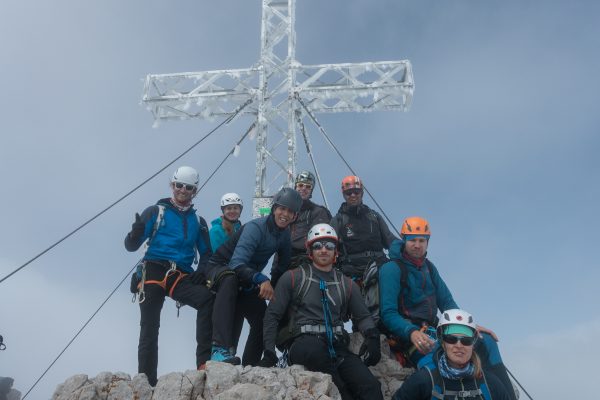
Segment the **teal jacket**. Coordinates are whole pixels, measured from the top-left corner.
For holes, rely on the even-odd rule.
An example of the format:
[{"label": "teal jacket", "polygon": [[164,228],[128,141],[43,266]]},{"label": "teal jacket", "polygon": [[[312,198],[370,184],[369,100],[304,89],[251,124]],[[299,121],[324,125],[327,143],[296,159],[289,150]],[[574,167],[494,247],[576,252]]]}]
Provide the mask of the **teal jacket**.
[{"label": "teal jacket", "polygon": [[408,289],[401,289],[401,269],[394,259],[386,263],[379,270],[380,310],[381,321],[389,332],[403,340],[408,341],[412,332],[420,328],[420,322],[424,321],[430,324],[434,324],[438,309],[442,311],[450,309],[459,308],[454,300],[450,291],[441,277],[437,269],[429,260],[425,261],[422,266],[418,267],[402,257],[398,248],[390,248],[390,256],[405,264],[408,272],[407,281]]},{"label": "teal jacket", "polygon": [[[226,231],[222,228],[222,216],[215,219],[211,222],[211,227],[209,233],[210,237],[211,247],[214,251],[230,238]],[[233,224],[233,233],[237,232],[241,227],[241,223],[242,222],[238,221]]]}]

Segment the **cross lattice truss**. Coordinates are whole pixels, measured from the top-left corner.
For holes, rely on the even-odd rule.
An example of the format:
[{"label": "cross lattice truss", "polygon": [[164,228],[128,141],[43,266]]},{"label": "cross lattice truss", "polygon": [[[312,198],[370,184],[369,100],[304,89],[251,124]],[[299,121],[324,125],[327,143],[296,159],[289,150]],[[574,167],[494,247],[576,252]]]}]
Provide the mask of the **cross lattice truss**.
[{"label": "cross lattice truss", "polygon": [[[291,185],[296,169],[296,135],[297,113],[307,113],[295,98],[299,96],[310,113],[361,112],[380,110],[395,110],[406,111],[410,106],[414,89],[414,84],[411,63],[406,60],[401,61],[308,65],[303,65],[295,60],[295,0],[281,1],[263,0],[261,47],[261,60],[252,68],[169,74],[147,75],[145,82],[143,100],[156,120],[227,117],[235,113],[244,104],[250,100],[252,104],[243,108],[242,113],[254,115],[257,130],[255,196],[254,210],[264,205],[271,187],[284,179],[284,184]],[[267,179],[267,172],[272,167],[276,171]]]}]

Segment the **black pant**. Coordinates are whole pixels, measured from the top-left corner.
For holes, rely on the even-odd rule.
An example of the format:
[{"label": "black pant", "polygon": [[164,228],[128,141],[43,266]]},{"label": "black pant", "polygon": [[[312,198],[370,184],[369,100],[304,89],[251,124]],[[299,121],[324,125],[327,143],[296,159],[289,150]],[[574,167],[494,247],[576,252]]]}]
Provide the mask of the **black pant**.
[{"label": "black pant", "polygon": [[266,308],[266,302],[258,297],[258,290],[252,290],[247,292],[239,290],[239,285],[235,274],[227,274],[223,272],[230,272],[229,267],[209,263],[207,274],[210,280],[215,282],[216,297],[214,307],[214,312],[222,328],[219,332],[214,328],[213,337],[213,344],[224,348],[237,347],[241,333],[244,319],[248,320],[250,327],[250,332],[247,340],[242,359],[243,365],[255,365],[260,361],[263,350],[263,321]]},{"label": "black pant", "polygon": [[[158,350],[158,340],[160,324],[160,315],[167,291],[157,284],[146,284],[144,288],[145,298],[140,305],[141,318],[140,323],[140,333],[138,349],[138,372],[146,374],[151,385],[155,387],[157,380]],[[173,292],[172,299],[197,309],[196,328],[196,339],[197,343],[196,354],[196,362],[198,367],[210,358],[212,329],[211,324],[214,295],[203,285],[193,284],[186,276],[180,280]],[[146,262],[146,281],[153,280],[163,281],[167,270],[165,266],[151,262]],[[179,274],[173,274],[168,278],[166,287],[169,291]],[[215,328],[219,330],[219,322],[213,320]]]},{"label": "black pant", "polygon": [[305,334],[295,339],[290,348],[289,355],[290,364],[302,364],[309,370],[330,374],[341,395],[343,400],[383,400],[380,383],[372,374],[357,355],[350,352],[345,344],[339,343],[334,345],[337,357],[335,364],[330,357],[326,340],[320,336]]},{"label": "black pant", "polygon": [[234,323],[234,347],[237,347],[243,326],[244,318],[249,322],[250,328],[242,359],[243,366],[249,365],[256,366],[260,360],[264,349],[263,340],[263,321],[267,305],[265,300],[259,298],[257,289],[247,292],[243,291],[239,292],[235,306]]}]

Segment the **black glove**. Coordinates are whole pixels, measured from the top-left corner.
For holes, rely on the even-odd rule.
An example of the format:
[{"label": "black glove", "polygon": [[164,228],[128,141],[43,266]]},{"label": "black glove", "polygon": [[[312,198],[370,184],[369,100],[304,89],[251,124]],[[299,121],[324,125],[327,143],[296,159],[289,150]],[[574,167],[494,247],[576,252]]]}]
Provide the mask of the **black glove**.
[{"label": "black glove", "polygon": [[370,366],[374,366],[380,361],[381,355],[380,340],[379,333],[376,328],[371,328],[364,333],[365,339],[360,349],[359,354],[363,361],[365,365]]},{"label": "black glove", "polygon": [[190,279],[193,284],[203,284],[206,282],[206,278],[203,272],[198,269],[196,271],[192,272],[189,276]]},{"label": "black glove", "polygon": [[278,358],[276,354],[271,350],[264,350],[264,354],[262,359],[259,362],[257,366],[267,368],[273,367],[277,364]]},{"label": "black glove", "polygon": [[142,220],[140,215],[137,212],[135,216],[135,221],[132,225],[132,227],[130,235],[132,238],[140,238],[144,235],[145,229],[145,224]]}]

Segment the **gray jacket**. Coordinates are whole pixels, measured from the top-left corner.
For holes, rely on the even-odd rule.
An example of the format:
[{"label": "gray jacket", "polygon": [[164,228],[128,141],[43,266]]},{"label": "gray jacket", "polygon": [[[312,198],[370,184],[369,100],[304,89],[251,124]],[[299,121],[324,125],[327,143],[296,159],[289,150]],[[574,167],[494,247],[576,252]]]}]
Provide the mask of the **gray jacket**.
[{"label": "gray jacket", "polygon": [[[319,287],[319,279],[323,279],[327,283],[328,300],[331,313],[333,326],[343,326],[345,313],[348,312],[358,323],[358,328],[363,333],[369,329],[376,327],[365,304],[357,285],[339,271],[323,272],[311,265],[313,278],[299,306],[295,318],[296,326],[311,325],[325,325],[321,291]],[[279,323],[286,314],[298,292],[302,277],[301,268],[284,272],[275,289],[275,297],[269,304],[264,318],[263,337],[265,349],[275,351]],[[345,293],[342,289],[341,280],[345,279]],[[337,274],[337,285],[334,274]],[[340,298],[340,293],[345,299]],[[336,285],[340,287],[339,291]]]}]

